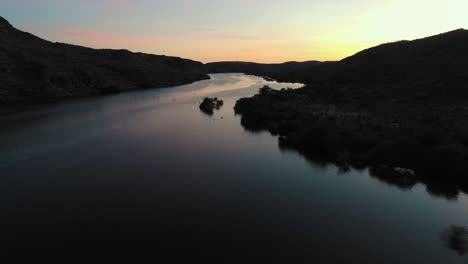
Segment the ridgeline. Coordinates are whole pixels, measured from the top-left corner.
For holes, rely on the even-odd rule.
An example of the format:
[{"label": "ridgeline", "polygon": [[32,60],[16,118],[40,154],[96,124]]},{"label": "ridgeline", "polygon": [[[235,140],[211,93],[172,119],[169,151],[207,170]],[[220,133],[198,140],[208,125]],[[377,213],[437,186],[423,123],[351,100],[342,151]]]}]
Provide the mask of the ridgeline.
[{"label": "ridgeline", "polygon": [[0,17],[0,106],[8,105],[37,103],[60,100],[66,98],[113,93],[149,88],[167,87],[191,83],[200,80],[209,78],[202,63],[175,57],[162,56],[131,52],[127,50],[100,50],[60,43],[53,43],[16,29],[6,20]]}]

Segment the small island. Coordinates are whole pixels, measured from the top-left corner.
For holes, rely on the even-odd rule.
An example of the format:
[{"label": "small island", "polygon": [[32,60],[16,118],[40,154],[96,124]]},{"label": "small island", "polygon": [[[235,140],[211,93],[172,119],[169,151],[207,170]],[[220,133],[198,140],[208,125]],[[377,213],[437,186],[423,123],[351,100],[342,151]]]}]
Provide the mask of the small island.
[{"label": "small island", "polygon": [[204,98],[199,107],[201,111],[205,113],[206,114],[211,115],[213,114],[215,109],[218,110],[222,107],[224,103],[223,100],[219,100],[218,98],[211,98],[208,97]]}]

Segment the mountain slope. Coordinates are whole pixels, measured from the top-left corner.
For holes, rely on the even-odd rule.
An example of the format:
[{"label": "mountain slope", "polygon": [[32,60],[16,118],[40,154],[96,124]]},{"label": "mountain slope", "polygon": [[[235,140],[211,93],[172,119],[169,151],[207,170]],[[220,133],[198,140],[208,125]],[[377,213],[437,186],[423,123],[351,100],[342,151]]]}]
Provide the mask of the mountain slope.
[{"label": "mountain slope", "polygon": [[410,58],[414,59],[419,58],[425,59],[432,58],[445,58],[443,59],[451,58],[453,59],[468,58],[468,50],[465,45],[468,41],[468,31],[463,29],[459,29],[437,35],[411,41],[401,41],[379,45],[379,46],[364,50],[350,57],[344,59],[343,61],[353,61],[373,58],[386,57],[392,61],[404,60]]},{"label": "mountain slope", "polygon": [[295,71],[293,75],[308,85],[303,89],[277,91],[266,89],[252,98],[243,98],[237,102],[235,111],[242,116],[241,122],[247,129],[266,130],[279,135],[281,146],[298,150],[311,159],[337,163],[341,166],[357,165],[412,168],[416,173],[411,179],[391,172],[383,177],[392,177],[401,183],[422,181],[430,188],[441,186],[453,194],[461,190],[468,193],[468,115],[468,30],[456,30],[423,39],[385,44],[365,50],[335,63],[305,68]]},{"label": "mountain slope", "polygon": [[6,20],[0,17],[0,104],[4,104],[48,101],[71,97],[96,95],[106,93],[113,93],[139,89],[164,87],[185,84],[199,80],[210,78],[205,74],[203,64],[198,62],[174,57],[151,55],[140,53],[135,53],[125,50],[100,50],[59,43],[53,43],[39,38],[33,35],[16,29]]},{"label": "mountain slope", "polygon": [[294,72],[294,76],[299,76],[300,80],[307,83],[324,82],[322,81],[361,83],[399,82],[400,81],[422,79],[427,80],[431,79],[450,78],[467,78],[466,66],[468,66],[468,31],[463,29],[453,31],[430,37],[411,41],[402,41],[380,45],[375,47],[364,50],[354,55],[344,59],[332,65],[326,65],[322,67],[306,68]]}]

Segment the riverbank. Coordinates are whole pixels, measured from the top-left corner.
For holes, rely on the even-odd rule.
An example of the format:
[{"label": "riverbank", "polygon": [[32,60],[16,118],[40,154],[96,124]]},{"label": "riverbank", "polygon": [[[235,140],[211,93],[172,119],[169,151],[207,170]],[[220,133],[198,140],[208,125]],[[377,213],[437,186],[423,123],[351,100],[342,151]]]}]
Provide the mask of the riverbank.
[{"label": "riverbank", "polygon": [[[236,113],[242,116],[241,123],[248,130],[268,130],[271,134],[279,136],[280,146],[297,150],[311,160],[334,163],[343,167],[349,166],[394,167],[413,169],[418,181],[431,181],[442,179],[457,188],[468,190],[466,174],[468,167],[468,141],[466,137],[468,109],[455,105],[440,105],[433,110],[425,105],[418,105],[401,103],[396,105],[383,101],[373,106],[357,104],[354,100],[337,104],[326,98],[330,93],[330,87],[309,87],[296,90],[284,89],[280,91],[264,88],[255,97],[239,99],[235,107]],[[324,91],[327,96],[321,95]]]},{"label": "riverbank", "polygon": [[466,48],[468,41],[468,31],[461,29],[421,39],[383,44],[363,51],[335,63],[320,64],[281,74],[290,81],[300,81],[308,85],[302,89],[277,91],[265,88],[256,96],[239,100],[235,106],[236,113],[241,114],[244,127],[251,130],[267,130],[279,137],[281,146],[295,149],[312,159],[335,163],[339,165],[370,166],[405,168],[415,172],[418,181],[430,182],[445,181],[455,189],[467,190],[468,152],[468,91],[468,53]]}]

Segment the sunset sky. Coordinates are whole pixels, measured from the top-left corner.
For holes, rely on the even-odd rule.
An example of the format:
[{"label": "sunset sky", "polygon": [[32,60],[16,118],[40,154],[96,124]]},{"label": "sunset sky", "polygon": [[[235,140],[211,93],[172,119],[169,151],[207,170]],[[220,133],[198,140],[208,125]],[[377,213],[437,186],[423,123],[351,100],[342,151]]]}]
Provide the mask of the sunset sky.
[{"label": "sunset sky", "polygon": [[460,28],[468,28],[468,0],[427,1],[423,0],[158,0],[0,0],[0,15],[6,18],[16,27],[52,41],[63,42],[99,48],[127,49],[141,52],[180,56],[204,62],[231,60],[266,62],[274,62],[314,60],[337,60],[353,54],[358,51],[380,43],[398,40],[419,38]]}]

